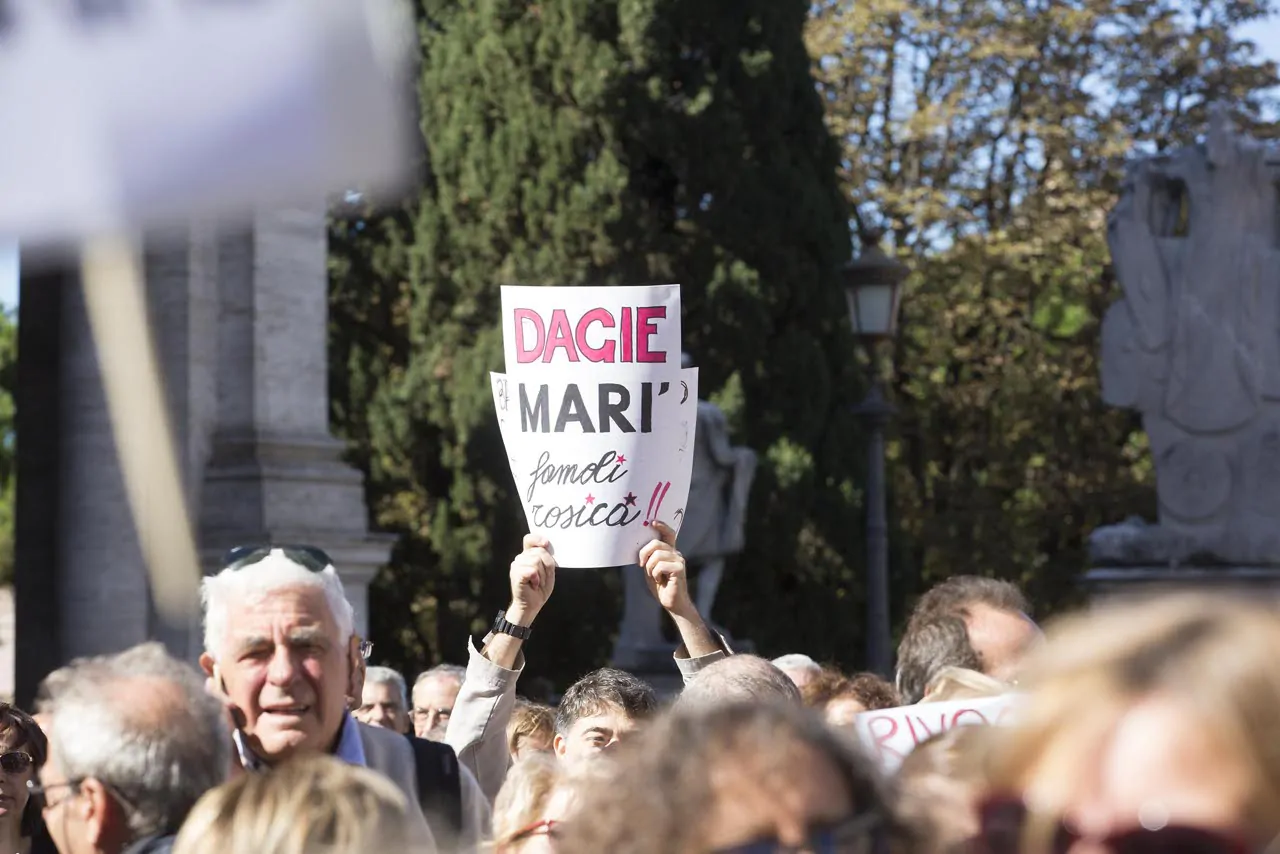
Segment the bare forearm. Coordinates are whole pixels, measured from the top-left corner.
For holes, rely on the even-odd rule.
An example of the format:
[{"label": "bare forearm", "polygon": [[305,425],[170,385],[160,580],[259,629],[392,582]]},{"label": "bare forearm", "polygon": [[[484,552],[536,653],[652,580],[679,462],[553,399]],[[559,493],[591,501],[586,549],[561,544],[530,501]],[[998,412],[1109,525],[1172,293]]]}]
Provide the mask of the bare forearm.
[{"label": "bare forearm", "polygon": [[671,614],[686,650],[690,658],[698,658],[722,650],[719,642],[697,612],[694,610],[685,614]]},{"label": "bare forearm", "polygon": [[[496,633],[491,636],[482,653],[484,657],[498,666],[509,670],[515,668],[523,643],[521,639],[505,633]],[[530,626],[534,615],[527,614],[521,606],[513,603],[506,611],[506,618],[509,622],[523,626]]]}]

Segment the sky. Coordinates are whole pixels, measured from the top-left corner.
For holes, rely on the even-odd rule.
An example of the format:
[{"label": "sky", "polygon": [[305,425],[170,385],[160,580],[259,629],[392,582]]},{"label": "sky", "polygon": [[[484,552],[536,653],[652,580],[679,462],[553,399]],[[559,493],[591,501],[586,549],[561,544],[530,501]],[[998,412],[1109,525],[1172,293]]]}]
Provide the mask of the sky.
[{"label": "sky", "polygon": [[[11,309],[17,305],[18,297],[18,256],[16,244],[0,237],[0,307]],[[1280,62],[1280,17],[1274,16],[1267,20],[1242,28],[1240,35],[1254,40],[1258,45],[1264,57]]]}]

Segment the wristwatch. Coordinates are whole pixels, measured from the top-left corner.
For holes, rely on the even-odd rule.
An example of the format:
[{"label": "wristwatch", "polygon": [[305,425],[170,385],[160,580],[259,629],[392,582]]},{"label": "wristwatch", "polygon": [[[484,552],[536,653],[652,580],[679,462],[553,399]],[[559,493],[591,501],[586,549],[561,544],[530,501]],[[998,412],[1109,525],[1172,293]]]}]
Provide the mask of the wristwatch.
[{"label": "wristwatch", "polygon": [[492,633],[504,633],[521,640],[528,640],[532,633],[532,629],[528,626],[522,626],[511,622],[506,619],[506,611],[501,609],[498,613],[492,628]]}]

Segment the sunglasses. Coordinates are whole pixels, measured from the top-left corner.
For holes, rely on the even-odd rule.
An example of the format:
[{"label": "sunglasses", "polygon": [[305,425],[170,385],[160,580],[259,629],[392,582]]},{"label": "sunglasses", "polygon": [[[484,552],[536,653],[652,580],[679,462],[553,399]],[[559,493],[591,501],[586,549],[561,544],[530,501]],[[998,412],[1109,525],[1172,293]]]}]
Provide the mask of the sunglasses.
[{"label": "sunglasses", "polygon": [[280,545],[248,545],[235,547],[226,552],[223,559],[223,570],[238,571],[259,563],[275,551],[281,552],[285,557],[312,572],[322,572],[334,563],[326,552],[313,546],[292,544]]},{"label": "sunglasses", "polygon": [[786,854],[802,851],[818,854],[871,854],[882,849],[880,831],[882,823],[878,813],[856,815],[838,823],[811,828],[806,842],[799,847],[785,845],[776,839],[760,839],[741,845],[718,849],[712,854]]},{"label": "sunglasses", "polygon": [[[1021,799],[1000,797],[989,800],[979,807],[980,831],[975,841],[974,850],[983,854],[1022,854],[1027,829],[1031,824],[1049,829],[1049,854],[1063,854],[1086,838],[1074,830],[1063,820],[1043,819],[1033,814]],[[1224,832],[1184,826],[1168,825],[1154,830],[1136,828],[1089,841],[1115,854],[1250,854],[1250,847],[1241,840]]]},{"label": "sunglasses", "polygon": [[29,754],[19,751],[0,753],[0,769],[6,773],[15,774],[23,773],[29,770],[33,764],[33,759]]}]

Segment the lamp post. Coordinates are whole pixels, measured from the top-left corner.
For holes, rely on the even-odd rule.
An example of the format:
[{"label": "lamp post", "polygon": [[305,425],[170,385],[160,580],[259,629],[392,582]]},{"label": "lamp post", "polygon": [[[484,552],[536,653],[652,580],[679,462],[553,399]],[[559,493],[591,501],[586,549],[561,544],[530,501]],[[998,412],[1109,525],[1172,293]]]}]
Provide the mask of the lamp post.
[{"label": "lamp post", "polygon": [[868,426],[868,465],[866,481],[866,529],[867,551],[866,587],[867,613],[867,664],[869,669],[886,677],[891,676],[892,658],[889,612],[888,537],[886,502],[884,428],[895,410],[885,397],[877,359],[878,344],[896,336],[902,282],[910,272],[908,267],[885,253],[880,247],[881,231],[868,229],[860,232],[861,253],[841,270],[853,335],[866,348],[868,359],[868,392],[855,411]]}]

